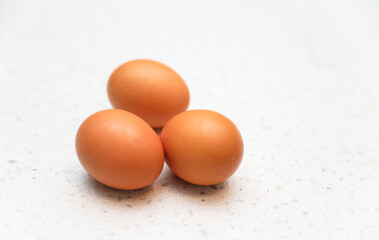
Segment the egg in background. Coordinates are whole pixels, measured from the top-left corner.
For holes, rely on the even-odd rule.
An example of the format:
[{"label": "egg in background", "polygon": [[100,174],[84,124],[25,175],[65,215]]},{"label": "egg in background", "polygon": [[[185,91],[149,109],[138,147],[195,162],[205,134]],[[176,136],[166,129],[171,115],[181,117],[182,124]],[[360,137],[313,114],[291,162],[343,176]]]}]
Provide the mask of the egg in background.
[{"label": "egg in background", "polygon": [[113,72],[108,81],[107,90],[110,102],[114,108],[122,109],[133,113],[145,120],[148,124],[154,128],[160,128],[171,118],[177,114],[186,110],[189,104],[190,97],[188,87],[180,76],[173,70],[164,64],[151,60],[140,59],[127,62],[120,66]]}]

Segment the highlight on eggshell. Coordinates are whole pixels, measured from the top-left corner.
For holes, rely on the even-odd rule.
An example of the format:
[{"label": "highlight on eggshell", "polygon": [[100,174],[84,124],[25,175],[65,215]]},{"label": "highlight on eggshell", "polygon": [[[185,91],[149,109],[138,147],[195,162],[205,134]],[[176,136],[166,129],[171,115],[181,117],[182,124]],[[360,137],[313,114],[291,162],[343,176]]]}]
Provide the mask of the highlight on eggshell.
[{"label": "highlight on eggshell", "polygon": [[133,113],[145,120],[152,128],[160,128],[172,117],[186,110],[189,104],[190,96],[188,88],[181,76],[172,69],[165,65],[157,61],[142,59],[138,59],[127,62],[118,67],[111,75],[108,81],[107,89],[109,100],[114,108],[122,109]]}]

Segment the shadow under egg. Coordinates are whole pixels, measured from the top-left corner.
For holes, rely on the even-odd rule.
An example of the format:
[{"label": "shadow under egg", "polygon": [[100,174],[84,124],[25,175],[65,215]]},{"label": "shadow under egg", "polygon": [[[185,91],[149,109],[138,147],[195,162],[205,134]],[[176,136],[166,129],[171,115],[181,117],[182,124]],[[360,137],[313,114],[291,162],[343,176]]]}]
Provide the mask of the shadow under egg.
[{"label": "shadow under egg", "polygon": [[187,198],[197,201],[206,203],[210,203],[221,202],[225,201],[229,198],[230,194],[230,185],[228,180],[218,184],[205,186],[192,184],[183,180],[177,176],[171,171],[168,169],[161,174],[165,174],[165,176],[160,182],[160,187],[167,187],[171,191],[177,192]]},{"label": "shadow under egg", "polygon": [[159,127],[161,128],[153,128],[153,129],[156,133],[159,137],[161,133],[161,132],[163,128],[164,127]]},{"label": "shadow under egg", "polygon": [[85,188],[87,194],[106,201],[117,205],[124,206],[131,208],[136,208],[141,206],[148,205],[152,202],[155,194],[154,189],[154,183],[146,187],[136,190],[121,190],[109,187],[99,182],[93,178],[88,174],[86,174],[87,176],[84,182]]}]

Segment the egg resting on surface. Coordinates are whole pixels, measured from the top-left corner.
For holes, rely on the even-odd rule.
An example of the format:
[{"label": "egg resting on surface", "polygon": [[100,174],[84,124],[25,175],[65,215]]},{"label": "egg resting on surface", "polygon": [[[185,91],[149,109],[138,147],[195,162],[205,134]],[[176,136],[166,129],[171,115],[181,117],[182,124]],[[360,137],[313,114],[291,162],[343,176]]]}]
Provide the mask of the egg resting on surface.
[{"label": "egg resting on surface", "polygon": [[216,112],[208,110],[191,110],[179,114],[168,121],[163,128],[160,135],[166,158],[166,163],[177,176],[188,182],[199,185],[211,185],[223,182],[233,174],[238,168],[242,160],[243,154],[243,141],[239,131],[232,121],[220,114]]},{"label": "egg resting on surface", "polygon": [[164,164],[164,154],[162,146],[158,136],[154,131],[147,123],[137,116],[124,110],[114,109],[99,111],[87,118],[80,126],[76,136],[76,149],[77,155],[82,165],[91,176],[98,181],[110,187],[121,189],[130,190],[142,188],[149,185],[154,182],[161,172]]},{"label": "egg resting on surface", "polygon": [[107,89],[109,98],[111,103],[114,108],[124,109],[137,115],[143,119],[153,127],[156,128],[162,127],[169,119],[177,114],[186,110],[189,103],[189,91],[183,79],[173,70],[164,64],[151,60],[146,60],[140,59],[127,62],[118,67],[112,74],[109,79]]}]

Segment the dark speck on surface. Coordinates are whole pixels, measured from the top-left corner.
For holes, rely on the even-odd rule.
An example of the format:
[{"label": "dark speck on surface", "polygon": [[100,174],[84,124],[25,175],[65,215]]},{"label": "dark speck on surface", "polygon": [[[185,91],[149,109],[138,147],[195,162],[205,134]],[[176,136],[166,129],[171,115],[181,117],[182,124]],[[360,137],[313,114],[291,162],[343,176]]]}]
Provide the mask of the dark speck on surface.
[{"label": "dark speck on surface", "polygon": [[213,189],[218,190],[218,188],[214,185],[210,185],[209,187]]},{"label": "dark speck on surface", "polygon": [[125,205],[130,208],[133,208],[133,206],[129,204]]},{"label": "dark speck on surface", "polygon": [[171,184],[168,182],[163,183],[161,186],[167,186]]},{"label": "dark speck on surface", "polygon": [[203,191],[202,191],[198,193],[202,194],[201,195],[207,194]]},{"label": "dark speck on surface", "polygon": [[8,160],[7,162],[10,164],[14,164],[18,162],[15,160]]}]

